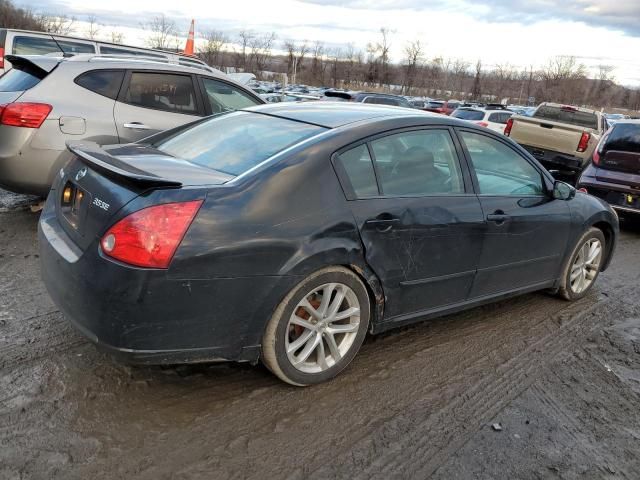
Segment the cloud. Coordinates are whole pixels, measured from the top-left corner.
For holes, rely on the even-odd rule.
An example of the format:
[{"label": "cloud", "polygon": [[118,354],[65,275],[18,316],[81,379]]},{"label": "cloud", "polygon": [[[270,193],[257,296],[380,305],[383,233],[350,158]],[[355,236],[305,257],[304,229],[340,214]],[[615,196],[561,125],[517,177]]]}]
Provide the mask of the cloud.
[{"label": "cloud", "polygon": [[473,11],[477,18],[490,22],[505,23],[513,22],[527,24],[549,20],[558,20],[580,22],[597,27],[605,27],[622,31],[631,36],[640,36],[640,0],[565,0],[561,2],[546,0],[448,0],[439,0],[428,2],[421,0],[378,0],[374,2],[367,0],[300,0],[304,3],[327,6],[340,6],[355,9],[395,10],[434,11],[448,12]]}]

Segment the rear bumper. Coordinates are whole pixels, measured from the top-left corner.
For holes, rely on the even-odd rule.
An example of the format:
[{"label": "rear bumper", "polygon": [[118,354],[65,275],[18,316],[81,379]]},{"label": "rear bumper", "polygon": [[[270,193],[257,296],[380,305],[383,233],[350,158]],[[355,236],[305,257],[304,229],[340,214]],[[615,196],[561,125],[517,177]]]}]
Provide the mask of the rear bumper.
[{"label": "rear bumper", "polygon": [[532,146],[521,144],[521,146],[525,149],[548,169],[559,169],[565,172],[575,173],[582,171],[587,159],[582,158]]},{"label": "rear bumper", "polygon": [[5,145],[0,147],[0,186],[8,190],[18,193],[34,194],[45,198],[51,186],[52,178],[68,159],[64,151],[56,150],[34,149],[25,144],[17,148]]},{"label": "rear bumper", "polygon": [[80,251],[64,232],[54,214],[51,202],[46,203],[38,228],[42,277],[47,289],[54,302],[77,329],[99,347],[130,363],[165,364],[228,360],[256,362],[259,358],[262,333],[271,314],[285,293],[288,283],[300,281],[293,277],[284,283],[277,277],[255,277],[194,280],[171,277],[170,271],[132,268],[106,259],[100,254],[97,240],[84,252]]},{"label": "rear bumper", "polygon": [[577,182],[577,188],[586,188],[588,193],[603,200],[617,211],[636,214],[640,214],[640,190],[627,185],[605,182],[596,178],[595,167],[589,166]]}]

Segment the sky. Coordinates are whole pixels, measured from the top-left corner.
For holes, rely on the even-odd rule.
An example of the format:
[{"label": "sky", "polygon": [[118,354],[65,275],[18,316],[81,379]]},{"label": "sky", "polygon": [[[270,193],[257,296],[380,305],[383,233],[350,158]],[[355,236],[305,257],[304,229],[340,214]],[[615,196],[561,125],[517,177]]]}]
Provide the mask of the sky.
[{"label": "sky", "polygon": [[460,58],[474,64],[479,59],[488,67],[507,63],[520,68],[543,66],[550,57],[570,54],[595,72],[598,65],[612,65],[616,80],[624,85],[640,87],[640,0],[468,0],[212,0],[205,2],[198,0],[109,0],[14,0],[15,4],[43,13],[64,14],[78,18],[76,34],[81,34],[86,27],[83,20],[94,14],[102,25],[99,36],[107,40],[111,31],[119,31],[125,34],[124,43],[143,46],[146,33],[140,27],[145,20],[162,13],[173,19],[185,37],[191,18],[196,19],[196,36],[210,27],[226,31],[232,35],[245,28],[259,33],[276,32],[279,46],[286,39],[311,42],[322,41],[329,47],[344,47],[348,44],[364,49],[367,43],[378,40],[380,27],[391,30],[391,55],[393,60],[401,62],[406,42],[420,39],[426,58],[443,57]]}]

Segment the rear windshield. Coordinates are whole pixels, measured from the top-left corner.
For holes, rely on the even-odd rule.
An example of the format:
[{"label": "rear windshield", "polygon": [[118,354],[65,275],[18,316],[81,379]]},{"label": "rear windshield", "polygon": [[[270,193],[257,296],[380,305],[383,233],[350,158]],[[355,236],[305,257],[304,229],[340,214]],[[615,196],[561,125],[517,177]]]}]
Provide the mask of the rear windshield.
[{"label": "rear windshield", "polygon": [[439,102],[431,101],[433,102],[428,102],[427,105],[428,108],[439,108],[443,106],[443,102]]},{"label": "rear windshield", "polygon": [[629,152],[640,153],[640,124],[634,124],[618,123],[613,128],[606,142],[605,149],[607,151],[611,150]]},{"label": "rear windshield", "polygon": [[26,66],[14,66],[14,68],[10,70],[0,77],[0,92],[19,92],[27,90],[37,85],[46,75],[45,73],[35,68],[31,69]]},{"label": "rear windshield", "polygon": [[459,118],[459,119],[476,121],[478,120],[482,120],[484,116],[484,113],[476,110],[459,109],[455,111],[450,115],[454,118]]},{"label": "rear windshield", "polygon": [[593,113],[574,110],[570,108],[544,105],[538,108],[533,115],[534,117],[578,126],[597,130],[598,126],[597,116]]},{"label": "rear windshield", "polygon": [[216,116],[197,125],[173,137],[154,145],[158,149],[168,154],[214,170],[236,176],[243,173],[274,155],[289,147],[326,130],[322,127],[275,117],[250,112],[234,112]]}]

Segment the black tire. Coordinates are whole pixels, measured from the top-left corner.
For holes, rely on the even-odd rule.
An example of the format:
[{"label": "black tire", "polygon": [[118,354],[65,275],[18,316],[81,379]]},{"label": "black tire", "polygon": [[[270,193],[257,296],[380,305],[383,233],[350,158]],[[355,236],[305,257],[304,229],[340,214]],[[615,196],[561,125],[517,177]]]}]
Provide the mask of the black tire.
[{"label": "black tire", "polygon": [[[356,274],[346,268],[338,266],[332,266],[320,270],[312,274],[292,289],[275,310],[263,334],[261,360],[269,370],[282,380],[292,385],[299,386],[308,386],[324,382],[334,377],[347,367],[359,351],[368,330],[370,318],[370,300],[368,292],[364,284]],[[286,338],[289,334],[289,320],[298,304],[315,289],[327,283],[338,283],[348,286],[356,295],[360,310],[360,319],[355,338],[348,351],[333,365],[325,371],[314,373],[303,372],[294,366],[288,357],[285,348]]]},{"label": "black tire", "polygon": [[571,254],[566,260],[562,270],[561,283],[557,295],[569,301],[576,301],[585,296],[589,293],[596,281],[600,273],[600,269],[597,270],[595,276],[587,288],[579,293],[574,292],[571,288],[571,282],[570,278],[571,272],[571,268],[574,264],[579,254],[580,250],[586,243],[592,239],[597,239],[601,242],[602,248],[602,256],[600,262],[600,267],[605,260],[606,248],[606,244],[605,237],[602,231],[592,226],[582,235],[576,244]]}]

